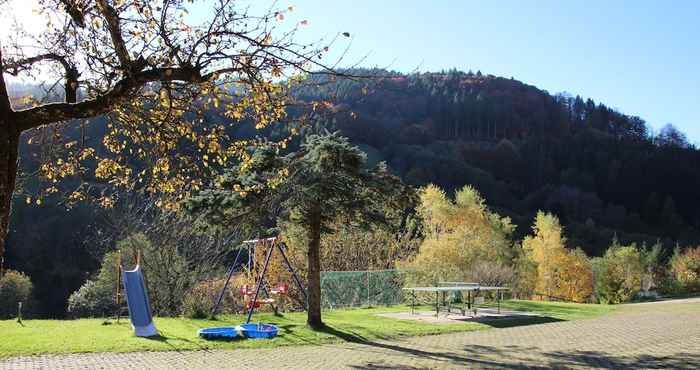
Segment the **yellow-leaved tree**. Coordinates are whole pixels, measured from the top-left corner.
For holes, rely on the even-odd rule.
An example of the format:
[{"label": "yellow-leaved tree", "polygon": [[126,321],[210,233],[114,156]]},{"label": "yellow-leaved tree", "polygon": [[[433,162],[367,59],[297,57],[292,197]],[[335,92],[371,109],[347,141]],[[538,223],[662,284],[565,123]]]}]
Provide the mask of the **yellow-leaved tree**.
[{"label": "yellow-leaved tree", "polygon": [[[510,266],[513,255],[511,236],[514,227],[509,218],[500,216],[488,209],[483,198],[474,187],[467,186],[456,192],[454,201],[448,198],[445,192],[434,185],[429,185],[420,190],[420,204],[418,212],[423,221],[425,237],[416,256],[401,266],[416,271],[414,283],[435,284],[441,281],[455,281],[478,280],[478,276],[473,276],[477,266],[488,266],[500,271]],[[508,275],[499,280],[509,280]],[[482,267],[478,271],[485,271]]]},{"label": "yellow-leaved tree", "polygon": [[568,251],[562,255],[562,259],[559,262],[557,295],[564,298],[569,301],[580,302],[586,302],[590,300],[593,294],[593,287],[594,283],[591,262],[583,251],[584,250],[578,249]]},{"label": "yellow-leaved tree", "polygon": [[[20,143],[24,142],[37,160],[34,171],[47,186],[26,196],[26,202],[39,204],[44,195],[60,192],[57,183],[68,177],[78,181],[67,182],[66,203],[92,198],[107,207],[114,204],[116,192],[109,189],[138,189],[161,197],[160,205],[176,208],[178,203],[232,163],[240,164],[243,172],[250,158],[247,149],[258,141],[249,134],[245,140],[231,136],[234,124],[244,122],[259,130],[287,118],[287,108],[298,103],[309,106],[310,115],[332,106],[329,102],[301,103],[293,100],[290,88],[304,82],[310,74],[337,74],[324,64],[331,44],[301,44],[294,40],[298,29],[307,25],[306,21],[286,25],[283,16],[294,8],[283,8],[252,14],[246,6],[231,0],[46,0],[39,1],[30,21],[42,25],[39,29],[20,27],[11,29],[0,42],[0,253],[2,257],[15,184]],[[10,76],[37,86],[46,85],[48,92],[12,97],[5,81]],[[15,10],[25,5],[18,0],[0,1],[0,13],[9,27]],[[282,137],[275,143],[284,148],[288,138]]]},{"label": "yellow-leaved tree", "polygon": [[562,227],[557,217],[552,214],[539,211],[537,215],[533,227],[533,235],[528,236],[523,240],[522,245],[525,255],[536,265],[534,293],[537,298],[583,302],[589,299],[593,291],[593,279],[591,266],[585,254],[579,249],[571,251],[566,248],[566,239],[563,233]]}]

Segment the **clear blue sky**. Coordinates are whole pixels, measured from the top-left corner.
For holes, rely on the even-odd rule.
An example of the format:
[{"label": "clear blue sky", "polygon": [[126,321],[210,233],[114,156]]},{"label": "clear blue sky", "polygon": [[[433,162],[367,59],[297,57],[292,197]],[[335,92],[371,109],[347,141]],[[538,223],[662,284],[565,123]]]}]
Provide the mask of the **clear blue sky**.
[{"label": "clear blue sky", "polygon": [[309,27],[303,31],[304,37],[332,36],[339,32],[350,32],[353,36],[349,60],[357,60],[367,53],[371,53],[362,65],[386,67],[406,73],[413,70],[434,71],[453,68],[477,71],[518,79],[554,93],[565,91],[593,99],[626,113],[640,116],[656,129],[669,122],[681,128],[693,142],[700,142],[700,0],[674,1],[595,1],[575,2],[553,1],[479,1],[451,0],[435,1],[359,0],[349,1],[293,0],[277,2],[279,6],[295,5],[294,15],[287,20],[309,19]]}]

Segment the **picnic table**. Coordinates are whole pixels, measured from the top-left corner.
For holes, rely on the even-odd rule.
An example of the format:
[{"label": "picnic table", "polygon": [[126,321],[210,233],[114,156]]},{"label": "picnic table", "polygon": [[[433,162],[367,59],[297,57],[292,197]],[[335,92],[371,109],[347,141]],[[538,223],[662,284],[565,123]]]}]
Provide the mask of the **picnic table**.
[{"label": "picnic table", "polygon": [[452,305],[451,299],[447,299],[447,293],[467,293],[467,298],[462,307],[456,305],[464,317],[467,312],[473,311],[476,316],[476,305],[483,303],[483,298],[479,294],[485,291],[496,291],[498,312],[500,313],[500,302],[502,298],[502,292],[509,289],[508,287],[482,286],[478,283],[456,282],[439,282],[438,286],[424,287],[407,287],[402,290],[410,291],[412,296],[411,313],[413,314],[415,310],[416,298],[416,292],[435,292],[435,302],[436,318],[439,314],[441,305],[440,303],[442,300],[442,307],[447,307],[447,314],[451,313]]}]

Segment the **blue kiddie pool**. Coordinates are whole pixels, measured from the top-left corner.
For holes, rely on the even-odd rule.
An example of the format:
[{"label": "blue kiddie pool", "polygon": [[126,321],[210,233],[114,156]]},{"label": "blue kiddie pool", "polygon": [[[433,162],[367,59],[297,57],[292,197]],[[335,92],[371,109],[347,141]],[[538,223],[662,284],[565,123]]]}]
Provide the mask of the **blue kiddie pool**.
[{"label": "blue kiddie pool", "polygon": [[234,327],[217,327],[213,328],[203,328],[198,331],[198,335],[203,338],[212,340],[216,339],[229,340],[234,339],[243,338],[242,332]]},{"label": "blue kiddie pool", "polygon": [[275,325],[260,323],[250,323],[248,324],[243,324],[236,326],[243,329],[242,334],[247,338],[253,338],[257,339],[262,338],[272,338],[278,335],[278,329]]},{"label": "blue kiddie pool", "polygon": [[231,327],[227,327],[205,328],[198,331],[199,336],[205,339],[216,340],[214,339],[228,340],[244,338],[253,338],[257,339],[262,338],[272,338],[276,336],[278,332],[278,328],[275,326],[270,324],[256,323],[252,323],[248,324],[243,324]]}]

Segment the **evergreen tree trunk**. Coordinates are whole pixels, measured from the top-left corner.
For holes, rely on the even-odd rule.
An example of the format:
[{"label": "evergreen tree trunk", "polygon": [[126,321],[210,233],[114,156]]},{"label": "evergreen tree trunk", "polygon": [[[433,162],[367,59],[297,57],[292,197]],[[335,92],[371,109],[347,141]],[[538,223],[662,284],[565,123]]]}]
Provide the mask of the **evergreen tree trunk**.
[{"label": "evergreen tree trunk", "polygon": [[6,240],[10,216],[12,196],[14,190],[17,171],[17,165],[19,141],[20,134],[11,118],[12,110],[3,75],[2,56],[0,51],[0,262],[4,256]]},{"label": "evergreen tree trunk", "polygon": [[324,326],[321,317],[321,297],[320,274],[320,233],[321,229],[320,220],[320,210],[316,210],[311,218],[308,232],[309,240],[307,256],[308,262],[308,273],[307,277],[308,295],[308,303],[307,322],[308,326],[315,330],[321,330]]}]

